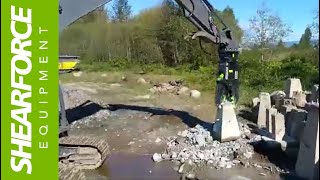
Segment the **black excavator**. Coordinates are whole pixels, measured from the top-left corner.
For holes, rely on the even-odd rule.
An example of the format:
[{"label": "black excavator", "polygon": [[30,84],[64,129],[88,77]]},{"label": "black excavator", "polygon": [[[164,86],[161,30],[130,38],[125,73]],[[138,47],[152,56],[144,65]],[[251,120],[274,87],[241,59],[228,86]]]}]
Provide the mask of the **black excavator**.
[{"label": "black excavator", "polygon": [[[218,75],[216,91],[216,105],[219,106],[226,101],[230,102],[237,103],[239,87],[238,72],[238,63],[239,45],[234,39],[231,31],[217,15],[212,5],[206,0],[174,0],[182,9],[186,18],[196,27],[198,31],[188,35],[187,36],[193,39],[198,39],[203,42],[210,43],[218,47],[219,62],[218,65]],[[107,157],[110,151],[106,139],[92,138],[79,136],[74,136],[68,135],[69,125],[66,115],[63,93],[61,86],[59,84],[59,173],[60,179],[74,179],[72,171],[83,169],[94,169],[99,167]],[[68,26],[80,18],[111,1],[112,0],[59,0],[59,34]],[[215,20],[219,20],[224,27],[220,30],[215,24]]]}]

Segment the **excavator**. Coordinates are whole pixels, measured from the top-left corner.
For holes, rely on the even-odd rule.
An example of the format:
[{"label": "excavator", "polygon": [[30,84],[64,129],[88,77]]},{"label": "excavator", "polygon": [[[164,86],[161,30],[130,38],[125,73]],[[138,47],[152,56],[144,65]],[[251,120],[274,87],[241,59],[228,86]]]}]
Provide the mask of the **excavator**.
[{"label": "excavator", "polygon": [[[174,0],[181,8],[185,16],[197,29],[197,31],[186,36],[194,39],[198,39],[203,42],[210,43],[217,46],[219,59],[218,68],[218,75],[216,91],[216,97],[215,102],[218,108],[225,102],[232,102],[236,104],[238,100],[239,83],[238,76],[238,62],[239,46],[233,36],[231,31],[217,14],[213,6],[206,0]],[[60,179],[72,179],[72,172],[75,169],[94,169],[100,167],[110,152],[108,144],[105,139],[72,136],[67,134],[70,128],[66,115],[66,112],[63,95],[63,90],[59,83],[59,173]],[[112,0],[59,0],[59,34],[68,26],[80,18],[93,11],[103,6]],[[219,20],[223,27],[221,30],[215,25],[215,20]]]}]

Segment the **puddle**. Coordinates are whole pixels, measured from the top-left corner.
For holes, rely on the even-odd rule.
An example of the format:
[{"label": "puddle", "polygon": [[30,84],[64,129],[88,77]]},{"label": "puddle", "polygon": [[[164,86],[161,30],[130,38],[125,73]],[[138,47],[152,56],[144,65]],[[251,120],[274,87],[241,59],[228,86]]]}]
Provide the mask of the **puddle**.
[{"label": "puddle", "polygon": [[124,179],[129,180],[140,180],[144,179],[161,180],[176,180],[180,179],[180,175],[173,170],[173,166],[171,162],[166,162],[154,163],[151,158],[151,155],[141,155],[131,154],[118,153],[114,154],[110,154],[106,161],[98,170],[99,176],[104,176],[108,178],[108,180],[120,180]]}]

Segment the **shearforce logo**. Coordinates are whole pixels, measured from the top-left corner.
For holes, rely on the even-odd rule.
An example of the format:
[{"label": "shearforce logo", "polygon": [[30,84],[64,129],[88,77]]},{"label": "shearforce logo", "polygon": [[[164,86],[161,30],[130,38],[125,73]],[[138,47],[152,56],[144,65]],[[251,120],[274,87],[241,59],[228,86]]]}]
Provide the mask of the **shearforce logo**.
[{"label": "shearforce logo", "polygon": [[11,108],[12,106],[11,113],[11,157],[10,162],[12,170],[16,172],[20,172],[25,169],[27,174],[32,174],[32,156],[31,152],[32,140],[32,125],[30,121],[30,114],[32,110],[32,104],[28,101],[32,95],[32,86],[25,83],[25,77],[32,71],[32,53],[30,50],[32,43],[30,39],[32,32],[32,10],[20,8],[11,5],[11,21],[10,28],[13,38],[11,41],[11,52],[12,56],[11,61]]}]

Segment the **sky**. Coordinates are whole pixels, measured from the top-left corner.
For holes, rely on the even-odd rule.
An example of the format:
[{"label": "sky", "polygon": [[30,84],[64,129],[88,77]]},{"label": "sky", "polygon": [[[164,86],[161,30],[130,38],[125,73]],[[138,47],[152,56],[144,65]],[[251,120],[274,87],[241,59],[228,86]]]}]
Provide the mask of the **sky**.
[{"label": "sky", "polygon": [[[291,28],[293,32],[284,40],[287,41],[298,41],[303,33],[305,29],[308,25],[312,23],[315,12],[319,6],[319,0],[208,0],[216,9],[221,10],[228,6],[232,8],[239,22],[239,24],[244,30],[248,29],[249,25],[249,19],[255,15],[257,9],[261,7],[263,3],[276,14],[282,18]],[[133,14],[138,14],[141,10],[152,7],[161,3],[163,0],[128,0],[132,8]],[[111,4],[107,5],[111,7]]]}]

